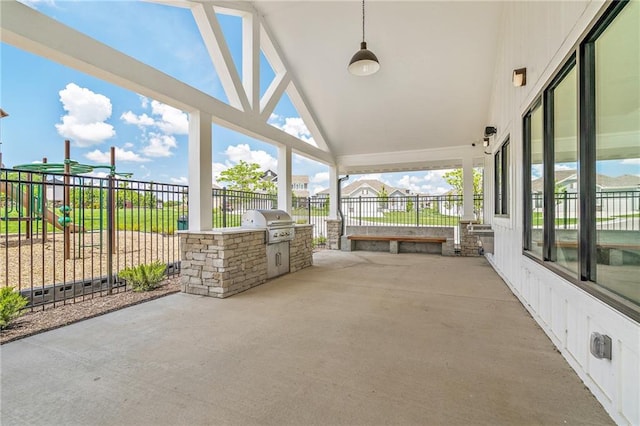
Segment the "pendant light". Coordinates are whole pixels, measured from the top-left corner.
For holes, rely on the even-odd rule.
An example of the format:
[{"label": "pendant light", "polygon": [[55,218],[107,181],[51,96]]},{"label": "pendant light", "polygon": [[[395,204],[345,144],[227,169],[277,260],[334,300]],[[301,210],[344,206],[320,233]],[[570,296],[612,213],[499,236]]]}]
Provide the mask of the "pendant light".
[{"label": "pendant light", "polygon": [[349,63],[348,70],[351,74],[358,76],[365,76],[375,74],[380,68],[379,61],[374,53],[367,49],[367,45],[365,41],[365,5],[363,0],[362,3],[362,41],[360,45],[360,50],[354,54]]}]

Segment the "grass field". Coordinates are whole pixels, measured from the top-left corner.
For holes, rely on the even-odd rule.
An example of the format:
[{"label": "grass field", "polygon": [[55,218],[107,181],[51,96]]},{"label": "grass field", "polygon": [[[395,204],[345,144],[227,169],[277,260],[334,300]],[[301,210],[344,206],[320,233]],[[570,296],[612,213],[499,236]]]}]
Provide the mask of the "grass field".
[{"label": "grass field", "polygon": [[395,211],[383,213],[382,217],[372,217],[350,218],[351,222],[361,219],[367,222],[381,223],[390,225],[397,224],[432,225],[451,226],[457,226],[459,222],[459,216],[453,216],[443,215],[434,210],[427,209],[421,211],[417,215],[415,211],[411,212]]},{"label": "grass field", "polygon": [[[117,230],[125,230],[171,234],[178,230],[178,220],[182,217],[187,217],[187,212],[183,209],[174,207],[159,209],[135,208],[129,209],[116,209],[115,225]],[[70,214],[72,224],[80,225],[86,231],[106,229],[107,221],[107,214],[106,209],[74,209]],[[0,235],[9,234],[26,233],[29,221],[16,221],[19,216],[15,210],[6,214],[4,209],[0,208]],[[223,215],[226,215],[226,227],[239,226],[241,221],[241,213],[231,212],[223,212],[219,209],[214,209],[212,225],[216,227],[223,227]],[[41,232],[43,224],[38,215],[33,221],[33,229],[35,233]],[[54,227],[47,223],[47,232],[53,232]],[[60,216],[60,212],[56,211],[56,215]],[[57,228],[56,232],[61,232]]]}]

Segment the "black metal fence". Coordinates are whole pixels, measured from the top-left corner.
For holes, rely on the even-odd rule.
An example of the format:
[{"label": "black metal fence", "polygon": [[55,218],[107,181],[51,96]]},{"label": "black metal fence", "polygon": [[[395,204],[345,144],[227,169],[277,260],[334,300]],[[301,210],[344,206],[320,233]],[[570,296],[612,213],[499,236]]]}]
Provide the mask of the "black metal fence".
[{"label": "black metal fence", "polygon": [[[411,196],[389,197],[368,197],[344,198],[340,201],[346,225],[360,226],[364,225],[375,226],[458,226],[463,210],[463,197],[459,195],[450,195],[434,196],[415,195]],[[474,200],[474,220],[483,221],[483,195],[475,195]]]},{"label": "black metal fence", "polygon": [[[595,226],[597,230],[640,231],[640,191],[600,191],[596,193],[595,217],[596,221]],[[554,201],[555,228],[560,229],[577,229],[579,225],[579,194],[572,192],[555,192]],[[544,199],[542,193],[533,193],[532,198],[532,222],[534,227],[542,227],[544,219],[542,215]]]},{"label": "black metal fence", "polygon": [[100,295],[126,290],[126,283],[118,278],[117,272],[125,268],[158,261],[167,265],[167,275],[179,273],[180,265],[179,239],[175,232],[180,217],[187,215],[185,186],[117,179],[113,177],[100,178],[0,169],[0,287],[13,286],[29,299],[30,307],[71,303]]}]

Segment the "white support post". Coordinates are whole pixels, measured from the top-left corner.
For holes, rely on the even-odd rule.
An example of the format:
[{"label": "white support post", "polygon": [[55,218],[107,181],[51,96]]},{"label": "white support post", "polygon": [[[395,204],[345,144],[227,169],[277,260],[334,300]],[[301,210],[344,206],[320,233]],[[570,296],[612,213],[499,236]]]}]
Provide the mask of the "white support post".
[{"label": "white support post", "polygon": [[246,14],[243,18],[242,50],[243,56],[243,82],[244,88],[251,106],[256,113],[260,113],[260,31],[260,23],[258,17],[251,14]]},{"label": "white support post", "polygon": [[462,220],[474,220],[474,213],[473,209],[474,205],[473,178],[473,161],[470,155],[463,158],[462,165],[463,163],[463,215]]},{"label": "white support post", "polygon": [[287,212],[291,212],[292,198],[292,151],[290,147],[286,146],[280,146],[278,149],[278,208]]},{"label": "white support post", "polygon": [[330,165],[329,170],[329,219],[338,219],[338,202],[339,204],[338,195],[338,172],[336,167]]},{"label": "white support post", "polygon": [[212,229],[212,116],[200,111],[190,112],[189,119],[189,139],[188,143],[189,177],[189,231],[203,231]]}]

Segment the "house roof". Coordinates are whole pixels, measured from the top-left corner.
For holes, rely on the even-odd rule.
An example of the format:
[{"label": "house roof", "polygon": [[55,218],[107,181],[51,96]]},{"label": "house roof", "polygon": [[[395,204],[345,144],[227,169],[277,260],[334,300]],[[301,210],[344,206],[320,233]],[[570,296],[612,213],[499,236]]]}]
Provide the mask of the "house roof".
[{"label": "house roof", "polygon": [[[637,190],[640,186],[640,176],[632,175],[627,175],[629,174],[614,177],[602,174],[596,174],[596,184],[599,189],[604,190],[611,189],[626,190]],[[556,183],[561,184],[571,178],[577,178],[577,170],[559,170],[555,171]],[[543,178],[541,177],[532,181],[531,186],[533,192],[537,192],[539,193],[543,191]]]},{"label": "house roof", "polygon": [[[393,195],[395,193],[400,193],[407,196],[407,190],[402,189],[394,187],[384,183],[378,180],[372,179],[361,179],[353,182],[343,187],[341,192],[342,196],[348,196],[351,194],[364,187],[372,188],[377,194],[381,193],[383,186],[389,196]],[[319,195],[322,194],[329,194],[329,189],[325,189],[316,193]]]}]

